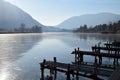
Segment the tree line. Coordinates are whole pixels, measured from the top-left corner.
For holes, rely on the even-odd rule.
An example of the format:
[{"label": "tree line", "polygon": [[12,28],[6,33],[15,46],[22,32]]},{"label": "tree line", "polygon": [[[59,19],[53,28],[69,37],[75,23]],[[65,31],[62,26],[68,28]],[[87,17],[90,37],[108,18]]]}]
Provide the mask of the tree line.
[{"label": "tree line", "polygon": [[31,27],[32,28],[27,28],[25,24],[23,22],[22,24],[21,22],[20,27],[12,29],[0,29],[0,33],[41,33],[42,31],[42,27],[36,25]]},{"label": "tree line", "polygon": [[42,32],[42,28],[41,27],[36,25],[31,27],[32,28],[26,28],[25,24],[23,22],[19,28],[15,28],[14,31],[16,32],[27,33],[31,33],[29,32],[34,33],[41,33]]},{"label": "tree line", "polygon": [[93,27],[89,27],[85,24],[86,25],[81,26],[78,28],[72,31],[75,32],[88,33],[120,33],[120,21],[116,22],[107,24],[103,24],[97,25]]}]

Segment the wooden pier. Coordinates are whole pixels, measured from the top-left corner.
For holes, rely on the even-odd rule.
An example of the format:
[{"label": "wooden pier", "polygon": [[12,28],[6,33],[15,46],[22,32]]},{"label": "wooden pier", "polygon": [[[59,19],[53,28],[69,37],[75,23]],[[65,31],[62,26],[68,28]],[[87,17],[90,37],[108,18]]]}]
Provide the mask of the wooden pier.
[{"label": "wooden pier", "polygon": [[44,61],[40,64],[41,66],[41,72],[42,76],[41,74],[41,80],[44,80],[44,69],[50,69],[50,76],[53,72],[54,76],[54,80],[56,80],[56,75],[57,71],[61,72],[66,74],[67,78],[66,76],[66,80],[70,80],[71,79],[70,75],[75,75],[76,76],[76,80],[80,79],[77,77],[80,76],[81,76],[93,79],[95,79],[102,80],[96,76],[98,75],[109,76],[112,74],[113,70],[109,69],[103,69],[96,66],[91,66],[83,65],[69,64],[58,62],[56,62],[56,58],[54,58],[54,61],[50,61],[42,60]]},{"label": "wooden pier", "polygon": [[[49,69],[50,71],[50,75],[49,80],[57,80],[57,72],[61,72],[65,74],[66,76],[66,80],[71,80],[71,78],[76,79],[74,80],[79,80],[79,76],[81,76],[96,80],[103,80],[98,77],[99,75],[102,76],[107,76],[107,77],[111,76],[111,75],[116,68],[118,68],[118,59],[120,59],[120,53],[119,55],[120,49],[120,45],[119,47],[117,43],[117,48],[114,44],[114,47],[113,44],[110,43],[108,44],[109,43],[105,44],[105,47],[100,47],[100,45],[96,46],[94,46],[92,47],[92,51],[81,51],[79,48],[74,50],[74,51],[71,53],[75,55],[75,60],[74,62],[69,64],[65,63],[57,62],[56,57],[54,57],[53,61],[48,61],[44,59],[43,62],[40,63],[41,75],[41,80],[45,80],[44,69]],[[104,65],[102,59],[104,58],[102,57],[113,58],[114,60],[112,65]],[[88,55],[93,56],[94,59],[93,63],[88,64],[90,63],[88,62],[84,62],[84,55]]]},{"label": "wooden pier", "polygon": [[104,44],[106,47],[119,47],[120,49],[120,42],[113,41],[115,42],[110,42],[112,43],[108,42]]},{"label": "wooden pier", "polygon": [[[114,59],[113,64],[114,65],[110,67],[115,69],[118,65],[118,61],[120,58],[120,47],[116,46],[118,47],[113,46],[115,47],[111,46],[112,47],[105,46],[107,47],[101,47],[99,46],[101,45],[97,46],[96,45],[92,47],[92,51],[81,51],[79,48],[74,50],[71,54],[74,54],[75,55],[75,59],[74,63],[84,63],[83,59],[84,60],[83,58],[85,54],[86,55],[94,56],[95,60],[97,60],[97,65],[98,63],[99,67],[104,67],[102,64],[103,60],[102,62],[103,57],[109,58],[113,58]],[[106,68],[110,68],[108,67],[106,66]],[[111,44],[106,44],[109,45]]]},{"label": "wooden pier", "polygon": [[120,80],[120,66],[118,66],[118,67],[111,75],[108,80]]}]

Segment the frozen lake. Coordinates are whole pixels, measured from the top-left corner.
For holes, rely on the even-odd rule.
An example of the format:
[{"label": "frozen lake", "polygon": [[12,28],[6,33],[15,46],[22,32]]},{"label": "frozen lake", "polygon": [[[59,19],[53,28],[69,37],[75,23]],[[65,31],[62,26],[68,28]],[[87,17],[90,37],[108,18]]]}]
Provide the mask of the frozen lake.
[{"label": "frozen lake", "polygon": [[[42,62],[43,59],[51,60],[54,58],[52,57],[57,57],[57,61],[69,63],[73,61],[74,61],[74,55],[71,54],[71,53],[75,48],[79,47],[81,51],[82,50],[91,50],[91,46],[93,46],[99,42],[105,43],[105,42],[109,41],[113,41],[115,40],[120,41],[120,35],[118,34],[92,34],[74,33],[39,33],[34,34],[30,33],[32,34],[0,34],[0,80],[40,80],[40,67],[39,63]],[[85,56],[84,61],[87,61],[92,62],[93,60],[94,59],[90,56]],[[65,76],[64,75],[59,73],[58,79],[61,80],[63,79],[64,80]],[[110,63],[109,60],[105,59],[104,58],[104,63]],[[45,73],[47,74],[48,72],[46,71]]]}]

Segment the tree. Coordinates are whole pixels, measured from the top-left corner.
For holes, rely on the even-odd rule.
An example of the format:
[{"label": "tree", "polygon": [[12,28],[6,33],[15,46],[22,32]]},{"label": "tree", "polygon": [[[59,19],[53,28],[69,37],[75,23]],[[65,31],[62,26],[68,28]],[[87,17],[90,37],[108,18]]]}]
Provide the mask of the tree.
[{"label": "tree", "polygon": [[21,23],[20,32],[25,32],[25,24],[23,23]]},{"label": "tree", "polygon": [[97,25],[93,27],[87,28],[87,25],[81,26],[75,30],[73,31],[76,32],[95,32],[102,33],[100,32],[105,33],[120,33],[120,21],[112,23],[111,22],[107,25],[108,24],[104,24],[100,25],[102,24],[98,25]]},{"label": "tree", "polygon": [[37,33],[41,33],[42,31],[41,27],[40,27],[36,25],[37,26],[33,26],[31,29],[31,31]]}]

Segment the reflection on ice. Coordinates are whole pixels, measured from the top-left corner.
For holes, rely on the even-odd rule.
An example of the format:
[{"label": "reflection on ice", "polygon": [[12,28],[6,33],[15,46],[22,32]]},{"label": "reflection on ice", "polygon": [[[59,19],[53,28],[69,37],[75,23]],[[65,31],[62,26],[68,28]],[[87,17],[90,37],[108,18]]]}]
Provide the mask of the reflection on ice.
[{"label": "reflection on ice", "polygon": [[[14,70],[21,71],[21,68],[20,67],[16,67],[14,68],[14,61],[18,60],[21,56],[24,56],[21,54],[25,53],[33,47],[37,43],[42,39],[41,34],[0,34],[0,80],[16,80],[16,76],[17,78],[16,74],[14,75],[12,74],[15,74],[11,71]],[[14,69],[12,69],[13,67]]]},{"label": "reflection on ice", "polygon": [[[39,80],[40,78],[40,74],[39,69],[40,67],[39,62],[40,62],[44,59],[50,60],[51,59],[54,57],[57,57],[58,61],[62,62],[66,62],[66,63],[70,62],[74,60],[74,56],[70,54],[75,48],[80,47],[80,50],[91,50],[91,47],[99,42],[103,42],[115,40],[119,40],[120,42],[120,35],[98,34],[84,34],[76,33],[78,34],[68,33],[43,33],[41,34],[0,34],[0,80]],[[91,57],[92,56],[85,56],[85,61],[93,61]],[[64,78],[64,75],[60,74],[62,75],[58,76],[61,80]],[[103,62],[108,63],[105,58]],[[46,73],[47,75],[47,72]]]}]

